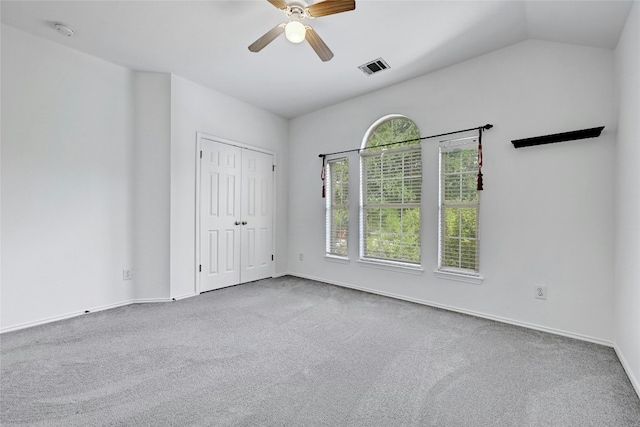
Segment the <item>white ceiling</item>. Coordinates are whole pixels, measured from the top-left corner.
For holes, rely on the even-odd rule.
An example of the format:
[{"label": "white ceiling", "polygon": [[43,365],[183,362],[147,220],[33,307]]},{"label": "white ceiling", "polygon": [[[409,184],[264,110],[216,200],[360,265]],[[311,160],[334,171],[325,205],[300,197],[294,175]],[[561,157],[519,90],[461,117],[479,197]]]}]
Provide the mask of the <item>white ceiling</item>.
[{"label": "white ceiling", "polygon": [[[135,70],[173,73],[286,118],[292,118],[338,102],[532,38],[611,49],[615,48],[633,1],[440,1],[356,0],[356,10],[308,21],[336,55],[330,62],[321,62],[307,43],[291,44],[282,35],[259,53],[250,53],[246,46],[279,23],[286,22],[285,14],[264,0],[230,1],[1,1],[1,15],[3,23]],[[392,68],[368,77],[356,67],[381,56]],[[67,38],[53,30],[53,22],[64,22],[75,29],[75,37]]]}]

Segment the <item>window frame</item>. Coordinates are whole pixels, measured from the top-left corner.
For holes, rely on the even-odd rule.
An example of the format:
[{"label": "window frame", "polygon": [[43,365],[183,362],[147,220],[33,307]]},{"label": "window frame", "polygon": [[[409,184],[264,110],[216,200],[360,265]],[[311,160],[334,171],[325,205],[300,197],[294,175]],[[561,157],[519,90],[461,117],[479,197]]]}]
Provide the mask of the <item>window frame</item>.
[{"label": "window frame", "polygon": [[[421,274],[423,270],[422,265],[423,258],[422,253],[423,207],[423,188],[422,145],[419,140],[417,143],[400,145],[396,147],[384,148],[379,152],[372,152],[365,150],[360,153],[359,225],[359,264],[368,267],[381,268]],[[368,209],[418,209],[419,227],[417,235],[418,239],[418,261],[414,262],[408,259],[403,260],[372,256],[366,251],[366,213]],[[419,192],[419,198],[417,202],[385,203],[371,204],[365,203],[368,188],[366,166],[367,158],[378,156],[391,156],[403,153],[411,153],[418,152],[420,161]],[[361,148],[364,149],[368,148],[372,136],[380,126],[392,120],[401,119],[409,121],[414,126],[420,138],[420,131],[415,122],[405,116],[395,114],[383,117],[371,125],[364,137]],[[405,174],[403,174],[403,187]]]},{"label": "window frame", "polygon": [[[350,166],[348,157],[338,157],[327,160],[325,167],[326,169],[326,187],[325,210],[325,257],[340,260],[349,260],[349,222],[350,218],[349,205],[349,170]],[[343,209],[346,213],[346,222],[344,242],[345,246],[345,253],[340,253],[335,251],[333,231],[334,233],[333,225],[335,221],[335,212]],[[347,172],[346,186],[347,196],[343,198],[344,205],[335,203],[336,198],[334,194],[333,177],[336,175],[333,173],[334,165],[341,165],[345,167]]]},{"label": "window frame", "polygon": [[[459,150],[465,151],[470,150],[475,151],[477,159],[478,150],[478,136],[467,136],[460,138],[443,141],[439,143],[439,184],[438,227],[438,261],[436,273],[438,277],[455,280],[477,284],[481,283],[483,279],[480,272],[480,206],[481,192],[477,190],[477,198],[473,201],[463,201],[447,202],[444,197],[445,175],[444,160],[447,153]],[[448,208],[459,209],[475,209],[475,268],[471,269],[460,267],[461,262],[456,266],[443,266],[446,219],[444,214]],[[477,160],[474,168],[469,168],[458,174],[472,174],[477,178]],[[462,231],[460,227],[457,238],[463,239]]]}]

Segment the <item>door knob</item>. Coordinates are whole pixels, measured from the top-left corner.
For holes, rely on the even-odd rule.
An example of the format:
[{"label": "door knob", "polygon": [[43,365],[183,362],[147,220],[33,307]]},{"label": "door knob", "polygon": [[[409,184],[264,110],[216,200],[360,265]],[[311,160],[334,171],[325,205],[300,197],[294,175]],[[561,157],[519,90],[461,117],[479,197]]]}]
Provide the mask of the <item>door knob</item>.
[{"label": "door knob", "polygon": [[239,221],[235,221],[235,225],[239,225],[242,223]]},{"label": "door knob", "polygon": [[247,225],[247,221],[242,221],[242,225]]}]

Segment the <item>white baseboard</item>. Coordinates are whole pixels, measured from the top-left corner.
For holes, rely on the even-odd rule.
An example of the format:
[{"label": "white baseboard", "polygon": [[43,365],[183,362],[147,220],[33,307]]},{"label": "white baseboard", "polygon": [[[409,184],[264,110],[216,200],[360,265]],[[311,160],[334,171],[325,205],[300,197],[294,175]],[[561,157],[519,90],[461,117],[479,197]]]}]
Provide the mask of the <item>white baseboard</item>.
[{"label": "white baseboard", "polygon": [[90,308],[85,311],[72,312],[60,315],[11,326],[4,328],[0,328],[0,334],[32,327],[57,321],[63,320],[88,314],[133,304],[142,303],[148,303],[169,302],[172,300],[168,298],[152,298],[150,299],[134,299],[106,305]]},{"label": "white baseboard", "polygon": [[139,304],[150,303],[154,303],[169,302],[172,300],[169,298],[144,298],[142,299],[134,299],[129,301],[128,303],[130,304],[134,304],[141,303]]},{"label": "white baseboard", "polygon": [[640,383],[639,379],[635,376],[628,363],[624,355],[618,347],[617,345],[614,345],[614,349],[618,358],[626,373],[639,398],[640,398]]},{"label": "white baseboard", "polygon": [[185,294],[178,296],[174,297],[171,299],[169,300],[175,300],[175,301],[183,299],[188,298],[199,295],[200,294],[194,293],[187,293],[189,294]]},{"label": "white baseboard", "polygon": [[278,273],[273,275],[272,278],[277,278],[285,276],[290,274],[286,272],[282,272],[284,273]]},{"label": "white baseboard", "polygon": [[96,312],[128,305],[132,303],[131,300],[117,303],[91,308],[86,311],[90,312],[82,311],[73,312],[38,320],[15,325],[0,329],[0,333],[4,333],[18,330],[40,325],[57,321],[71,318],[87,314]]},{"label": "white baseboard", "polygon": [[[192,297],[199,295],[198,293],[193,292],[181,295],[171,298],[149,298],[133,299],[98,307],[90,308],[87,311],[91,313],[133,304],[156,303],[175,301]],[[0,327],[0,334],[36,326],[88,314],[84,311],[77,311],[47,318],[37,320],[7,327],[6,328]],[[287,275],[289,273],[283,273],[273,277],[279,277]]]},{"label": "white baseboard", "polygon": [[420,299],[376,290],[321,278],[295,273],[288,273],[292,276],[309,279],[334,285],[388,297],[443,309],[464,314],[496,321],[526,328],[554,334],[611,347],[615,347],[612,342],[593,337],[538,325],[484,313]]}]

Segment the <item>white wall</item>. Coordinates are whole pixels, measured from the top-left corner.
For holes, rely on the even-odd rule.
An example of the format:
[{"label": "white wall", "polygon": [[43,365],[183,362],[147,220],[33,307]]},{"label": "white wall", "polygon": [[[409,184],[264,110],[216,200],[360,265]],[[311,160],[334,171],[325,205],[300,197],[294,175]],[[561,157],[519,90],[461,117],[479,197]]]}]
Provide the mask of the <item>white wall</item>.
[{"label": "white wall", "polygon": [[135,298],[140,300],[168,299],[170,293],[169,276],[170,151],[171,137],[171,74],[157,73],[135,72],[135,120],[134,189],[135,193],[134,212],[135,219],[134,230],[134,262],[136,286]]},{"label": "white wall", "polygon": [[2,305],[2,329],[8,328],[112,305],[132,298],[135,281],[122,281],[122,270],[133,264],[133,92],[133,73],[126,69],[2,25]]},{"label": "white wall", "polygon": [[640,157],[640,61],[638,53],[640,52],[640,7],[636,2],[630,14],[616,51],[616,69],[619,117],[616,160],[616,201],[615,234],[616,238],[615,257],[615,343],[618,354],[640,396],[640,193],[640,178],[638,164]]},{"label": "white wall", "polygon": [[[193,294],[195,278],[195,163],[196,131],[272,150],[277,155],[276,274],[286,273],[287,233],[287,120],[177,77],[165,74],[132,71],[3,25],[2,30],[2,231],[2,331],[140,300],[167,300]],[[122,269],[134,268],[134,280],[122,281]]]},{"label": "white wall", "polygon": [[196,132],[200,132],[237,142],[275,151],[277,158],[276,191],[277,195],[275,273],[280,274],[286,272],[287,234],[287,186],[286,182],[288,158],[287,153],[287,136],[288,122],[282,118],[176,76],[172,76],[171,97],[171,194],[170,276],[171,297],[176,298],[195,293],[195,210]]},{"label": "white wall", "polygon": [[[609,344],[613,339],[613,171],[615,130],[613,52],[606,50],[531,40],[292,120],[290,125],[289,242],[289,269],[293,274],[329,281],[555,331]],[[437,141],[424,142],[423,164],[425,177],[423,223],[423,274],[419,276],[364,267],[357,262],[358,251],[357,220],[358,156],[351,155],[352,196],[348,266],[324,260],[324,201],[321,197],[320,162],[317,154],[358,147],[370,124],[388,113],[404,114],[416,122],[424,136],[491,123],[496,127],[484,134],[484,190],[481,196],[481,272],[485,279],[481,286],[436,278],[433,273],[437,265],[437,192],[438,182]],[[515,149],[510,140],[592,127],[606,125],[601,138]],[[545,301],[533,298],[533,284],[547,284],[549,298]],[[304,261],[299,260],[299,252],[304,253]]]}]

